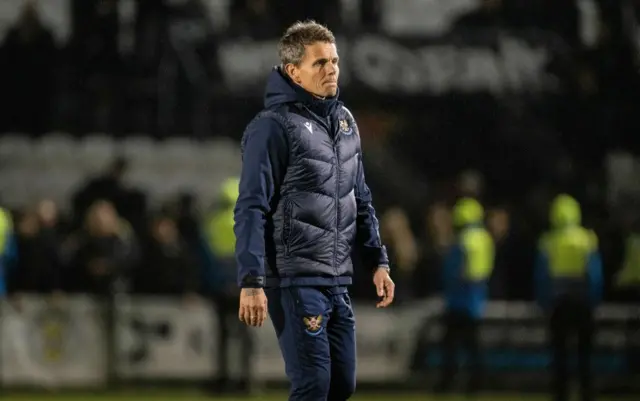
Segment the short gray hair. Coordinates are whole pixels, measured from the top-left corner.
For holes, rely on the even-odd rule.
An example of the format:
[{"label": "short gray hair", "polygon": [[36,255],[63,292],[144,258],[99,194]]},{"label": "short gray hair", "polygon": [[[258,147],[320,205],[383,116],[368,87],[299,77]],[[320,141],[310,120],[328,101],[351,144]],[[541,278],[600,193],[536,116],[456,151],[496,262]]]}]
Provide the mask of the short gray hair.
[{"label": "short gray hair", "polygon": [[278,49],[280,60],[283,66],[291,63],[298,66],[304,56],[305,50],[305,46],[311,45],[317,42],[331,43],[335,44],[335,36],[327,27],[312,20],[308,20],[303,22],[299,21],[290,26],[285,32],[279,42]]}]

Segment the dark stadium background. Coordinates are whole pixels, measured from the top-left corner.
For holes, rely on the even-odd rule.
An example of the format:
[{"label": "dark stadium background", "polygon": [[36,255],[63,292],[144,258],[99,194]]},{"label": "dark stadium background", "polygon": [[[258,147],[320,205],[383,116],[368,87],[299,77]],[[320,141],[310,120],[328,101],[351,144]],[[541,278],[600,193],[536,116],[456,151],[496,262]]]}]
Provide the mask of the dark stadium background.
[{"label": "dark stadium background", "polygon": [[[358,324],[360,400],[440,399],[429,392],[438,366],[440,257],[452,238],[449,209],[457,195],[475,195],[487,208],[487,226],[496,239],[498,250],[483,341],[489,372],[487,387],[506,396],[488,395],[487,400],[543,399],[548,363],[543,320],[532,302],[531,276],[538,235],[546,228],[548,202],[558,192],[570,192],[582,204],[585,223],[599,235],[605,270],[605,304],[599,312],[595,363],[599,392],[626,395],[638,390],[640,352],[638,292],[615,286],[623,262],[625,238],[640,231],[639,88],[640,2],[635,0],[73,0],[1,0],[0,5],[0,98],[0,205],[10,213],[18,243],[17,254],[2,254],[2,277],[7,289],[2,296],[0,375],[3,397],[22,399],[235,399],[206,392],[217,382],[217,317],[198,250],[202,243],[199,233],[225,179],[240,173],[239,140],[245,125],[261,107],[264,80],[277,59],[276,39],[291,22],[311,18],[328,25],[337,35],[342,67],[341,96],[360,123],[367,174],[381,221],[381,232],[391,252],[398,295],[397,304],[386,313],[374,310],[374,292],[368,275],[361,275],[353,289]],[[255,387],[258,399],[285,399],[283,366],[270,325],[255,332]],[[94,263],[85,223],[99,231],[115,221],[127,229],[116,233],[123,240],[108,255],[116,270]],[[169,260],[157,256],[167,235],[180,254]],[[232,378],[241,377],[237,361],[241,344],[231,339]],[[366,391],[377,388],[379,399]]]}]

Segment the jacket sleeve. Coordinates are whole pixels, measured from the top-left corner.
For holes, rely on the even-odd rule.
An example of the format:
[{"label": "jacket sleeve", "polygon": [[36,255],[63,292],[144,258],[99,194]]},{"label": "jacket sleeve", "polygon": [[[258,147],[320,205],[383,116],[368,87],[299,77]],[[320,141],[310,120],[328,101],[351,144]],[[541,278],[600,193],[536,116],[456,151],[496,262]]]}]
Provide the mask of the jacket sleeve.
[{"label": "jacket sleeve", "polygon": [[265,228],[266,216],[271,210],[271,203],[274,197],[279,191],[287,167],[289,150],[285,132],[280,123],[269,116],[255,119],[247,128],[242,138],[242,169],[239,187],[239,196],[234,211],[235,224],[234,231],[236,238],[236,259],[238,268],[237,283],[242,288],[259,288],[264,286],[266,276],[264,263],[265,255]]},{"label": "jacket sleeve", "polygon": [[358,157],[358,163],[356,183],[354,187],[357,207],[356,236],[356,245],[360,250],[363,262],[367,266],[374,269],[380,266],[390,266],[386,249],[382,244],[379,232],[379,223],[372,202],[372,197],[371,192],[365,181],[364,167],[362,161],[361,153]]}]

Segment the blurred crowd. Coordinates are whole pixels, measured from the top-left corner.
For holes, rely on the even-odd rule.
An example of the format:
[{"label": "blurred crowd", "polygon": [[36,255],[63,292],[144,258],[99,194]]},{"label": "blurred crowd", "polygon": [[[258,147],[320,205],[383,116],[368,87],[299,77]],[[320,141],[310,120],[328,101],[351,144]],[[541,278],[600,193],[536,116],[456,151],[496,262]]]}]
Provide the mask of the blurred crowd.
[{"label": "blurred crowd", "polygon": [[[428,296],[439,289],[440,258],[453,240],[450,210],[454,198],[465,193],[481,200],[487,210],[487,226],[496,239],[498,254],[491,290],[493,298],[532,299],[531,281],[537,238],[546,227],[548,203],[557,192],[569,192],[582,203],[586,224],[598,233],[605,263],[606,299],[616,299],[615,274],[623,263],[625,238],[640,229],[636,201],[613,205],[607,201],[607,181],[603,174],[606,155],[615,148],[640,153],[636,110],[639,97],[637,24],[640,2],[633,0],[556,1],[552,0],[481,0],[478,8],[461,15],[453,24],[451,33],[479,30],[542,30],[559,38],[563,55],[549,60],[546,67],[560,90],[553,93],[444,93],[420,97],[375,95],[344,91],[347,102],[360,122],[369,182],[378,206],[382,233],[391,252],[400,291],[400,300]],[[354,17],[346,17],[340,0],[309,1],[289,0],[232,0],[225,11],[229,24],[222,30],[206,17],[202,0],[136,0],[132,36],[123,28],[121,7],[125,0],[71,0],[71,36],[65,43],[58,41],[30,1],[2,41],[0,64],[5,109],[0,118],[0,132],[17,132],[38,136],[55,130],[80,135],[98,131],[119,137],[136,132],[156,136],[179,134],[240,137],[243,128],[260,106],[260,94],[241,103],[229,101],[230,89],[222,87],[217,46],[229,37],[248,41],[275,38],[295,19],[315,18],[342,36],[368,32],[385,34],[382,21],[383,0],[360,1]],[[120,183],[128,162],[120,160],[101,176],[89,180],[70,201],[70,208],[44,200],[14,212],[17,253],[6,252],[4,263],[9,291],[67,292],[82,291],[104,294],[114,291],[173,294],[189,297],[227,290],[210,288],[210,272],[215,269],[202,234],[208,211],[195,210],[197,194],[178,194],[157,211],[148,209],[143,189],[126,188]],[[194,133],[192,122],[193,91],[183,67],[175,71],[179,88],[171,95],[177,120],[168,122],[158,100],[167,58],[177,57],[171,39],[181,22],[189,22],[189,34],[205,78],[205,129]],[[356,296],[374,296],[368,275],[363,274],[355,286]],[[583,11],[586,3],[596,6],[592,15]],[[589,25],[584,16],[598,15]]]},{"label": "blurred crowd", "polygon": [[140,202],[138,192],[123,187],[121,179],[127,167],[126,161],[118,158],[105,173],[91,179],[74,195],[72,213],[62,214],[58,206],[52,200],[41,200],[36,206],[13,212],[14,236],[9,237],[3,253],[2,268],[5,273],[6,287],[9,293],[33,292],[54,294],[69,293],[88,293],[98,295],[106,295],[122,292],[190,297],[207,292],[200,277],[204,272],[197,254],[200,247],[199,222],[189,209],[190,201],[188,195],[156,212],[147,214]]},{"label": "blurred crowd", "polygon": [[[218,237],[231,235],[233,222],[221,226],[213,221],[220,211],[232,210],[234,203],[232,194],[227,199],[223,189],[218,200],[205,210],[197,210],[194,195],[182,194],[155,209],[149,208],[144,191],[126,186],[122,180],[127,171],[128,161],[119,157],[102,173],[87,180],[70,201],[72,207],[64,214],[52,200],[41,200],[31,207],[11,211],[14,233],[4,237],[0,263],[3,270],[6,290],[9,294],[40,293],[59,295],[63,293],[88,293],[100,296],[108,296],[118,293],[151,294],[182,297],[187,301],[203,297],[235,298],[237,291],[233,262],[229,262],[233,254],[233,241],[222,247],[208,235],[211,228],[228,232]],[[441,293],[443,261],[456,239],[451,208],[454,200],[462,195],[483,199],[482,177],[468,171],[461,176],[452,191],[452,197],[426,204],[422,222],[399,205],[379,209],[380,233],[388,249],[398,287],[398,303]],[[489,282],[491,299],[532,300],[535,256],[539,237],[548,226],[547,198],[542,198],[531,212],[537,225],[533,226],[519,216],[515,217],[508,206],[488,203],[485,223],[496,244],[496,259],[494,271]],[[639,235],[638,216],[626,216],[637,225],[626,225],[627,231],[611,231],[605,226],[596,226],[605,263],[605,300],[616,301],[629,299],[616,282],[626,258],[634,258],[635,253],[624,255],[625,234]],[[353,294],[358,299],[375,299],[370,275],[360,267],[356,272]],[[594,226],[585,215],[588,227]],[[358,265],[358,254],[353,258]]]}]

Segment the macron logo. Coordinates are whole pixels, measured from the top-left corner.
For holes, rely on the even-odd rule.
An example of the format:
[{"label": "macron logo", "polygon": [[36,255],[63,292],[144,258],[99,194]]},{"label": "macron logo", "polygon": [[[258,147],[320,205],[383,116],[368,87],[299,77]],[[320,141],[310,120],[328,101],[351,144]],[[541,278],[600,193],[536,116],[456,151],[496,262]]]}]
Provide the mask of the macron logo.
[{"label": "macron logo", "polygon": [[305,122],[304,125],[308,130],[311,133],[313,133],[313,127],[311,123],[309,122]]}]

